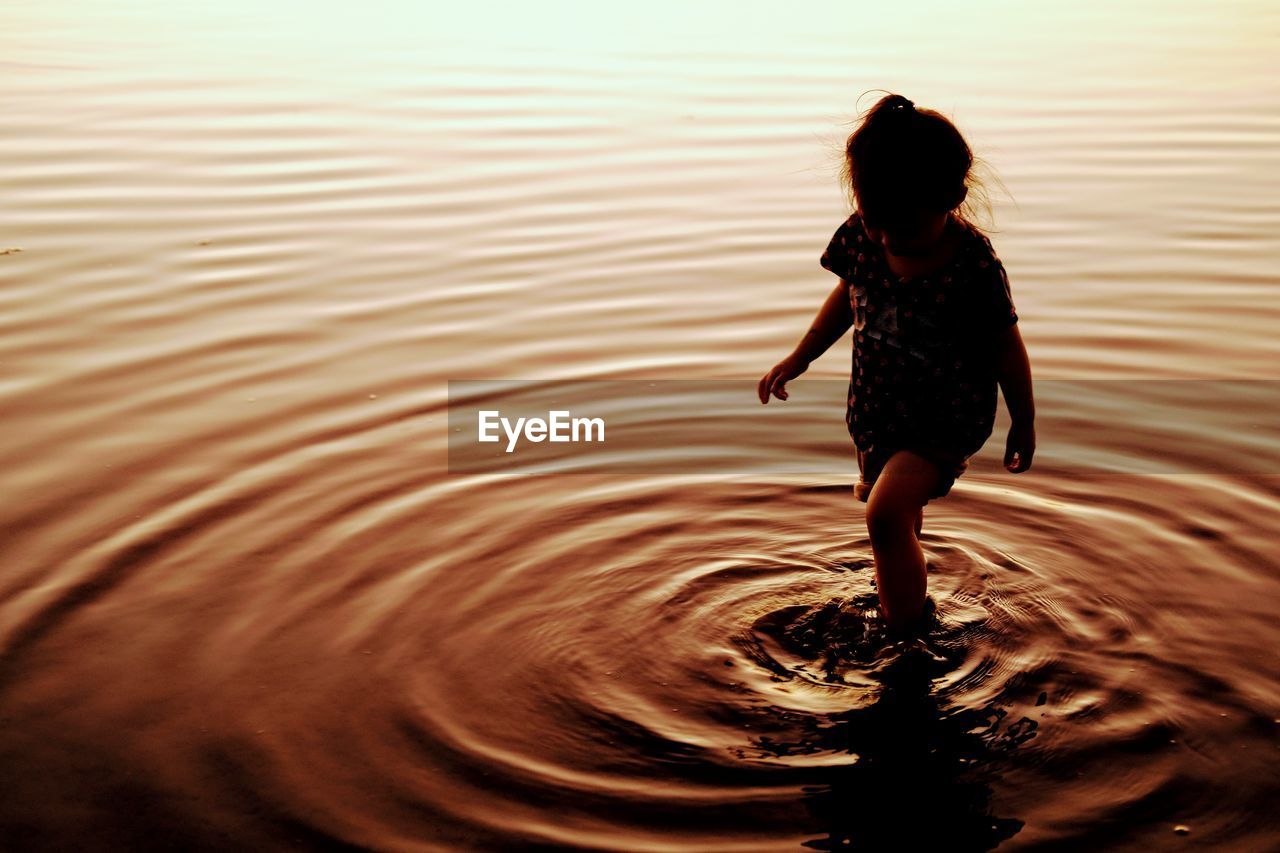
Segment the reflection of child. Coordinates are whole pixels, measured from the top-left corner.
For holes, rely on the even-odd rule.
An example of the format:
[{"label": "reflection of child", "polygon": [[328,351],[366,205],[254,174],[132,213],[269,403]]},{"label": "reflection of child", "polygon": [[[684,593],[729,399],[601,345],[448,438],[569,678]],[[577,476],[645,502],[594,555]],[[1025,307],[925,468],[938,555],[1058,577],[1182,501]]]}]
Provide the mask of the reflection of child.
[{"label": "reflection of child", "polygon": [[849,138],[846,149],[847,173],[857,211],[838,227],[821,259],[821,265],[841,278],[798,347],[760,380],[759,399],[788,399],[785,386],[853,326],[853,364],[846,415],[861,474],[854,496],[868,503],[866,517],[875,561],[881,609],[891,628],[912,628],[923,613],[926,583],[925,561],[918,541],[926,502],[945,496],[992,433],[999,385],[1012,419],[1003,462],[1012,473],[1028,470],[1035,448],[1034,411],[1030,369],[1006,272],[987,237],[957,213],[971,184],[972,152],[950,120],[932,110],[920,110],[899,94],[880,99]]}]

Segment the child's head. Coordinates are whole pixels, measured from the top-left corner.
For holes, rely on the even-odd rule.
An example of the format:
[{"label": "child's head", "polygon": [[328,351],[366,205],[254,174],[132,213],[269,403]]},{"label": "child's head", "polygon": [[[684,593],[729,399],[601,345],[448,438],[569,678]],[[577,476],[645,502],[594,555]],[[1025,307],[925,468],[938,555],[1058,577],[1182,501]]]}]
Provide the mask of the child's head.
[{"label": "child's head", "polygon": [[896,243],[909,255],[915,246],[926,245],[941,232],[949,216],[964,204],[972,183],[973,154],[953,122],[932,109],[918,109],[904,96],[891,93],[875,103],[846,142],[844,178],[852,199],[867,226],[886,232],[889,245]]}]

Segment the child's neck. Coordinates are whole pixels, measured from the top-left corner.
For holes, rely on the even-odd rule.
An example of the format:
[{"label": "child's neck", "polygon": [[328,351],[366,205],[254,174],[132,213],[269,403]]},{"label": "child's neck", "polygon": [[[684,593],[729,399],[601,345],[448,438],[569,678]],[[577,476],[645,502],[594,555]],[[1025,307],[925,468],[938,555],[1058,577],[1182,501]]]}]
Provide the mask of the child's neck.
[{"label": "child's neck", "polygon": [[949,216],[937,242],[926,255],[914,257],[905,257],[893,255],[887,251],[883,252],[887,265],[892,272],[902,278],[909,278],[928,275],[945,267],[950,263],[959,247],[960,227],[954,216]]}]

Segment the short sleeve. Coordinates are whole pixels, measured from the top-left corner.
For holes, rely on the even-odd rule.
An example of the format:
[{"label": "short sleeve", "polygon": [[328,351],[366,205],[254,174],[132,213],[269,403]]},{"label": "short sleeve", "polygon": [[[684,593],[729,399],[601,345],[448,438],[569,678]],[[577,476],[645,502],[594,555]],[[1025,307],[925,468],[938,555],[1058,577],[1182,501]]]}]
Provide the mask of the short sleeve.
[{"label": "short sleeve", "polygon": [[1004,266],[1000,260],[992,254],[979,262],[980,278],[980,287],[978,295],[978,304],[979,322],[985,327],[996,330],[1001,330],[1018,323],[1018,317],[1012,296],[1009,280]]},{"label": "short sleeve", "polygon": [[860,236],[855,214],[837,228],[820,258],[820,266],[847,281],[853,279],[852,262]]}]

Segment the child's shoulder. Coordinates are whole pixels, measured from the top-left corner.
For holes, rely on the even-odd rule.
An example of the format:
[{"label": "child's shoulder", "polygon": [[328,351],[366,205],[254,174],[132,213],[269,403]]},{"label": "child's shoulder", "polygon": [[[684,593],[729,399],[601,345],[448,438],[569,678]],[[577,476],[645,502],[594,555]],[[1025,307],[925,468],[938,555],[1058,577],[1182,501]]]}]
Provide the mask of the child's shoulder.
[{"label": "child's shoulder", "polygon": [[981,275],[987,269],[1001,266],[1000,260],[989,237],[974,225],[962,219],[956,219],[963,231],[963,243],[962,254],[971,272]]},{"label": "child's shoulder", "polygon": [[864,242],[865,233],[861,225],[860,216],[856,211],[836,228],[820,258],[821,266],[847,282],[854,278],[856,264],[861,252],[865,250]]},{"label": "child's shoulder", "polygon": [[840,223],[836,230],[836,236],[852,237],[856,238],[864,235],[865,233],[862,227],[860,212],[855,211]]},{"label": "child's shoulder", "polygon": [[958,222],[967,233],[969,238],[974,244],[980,248],[983,253],[993,258],[997,256],[992,242],[986,233],[981,230],[975,225],[964,219],[957,218]]}]

